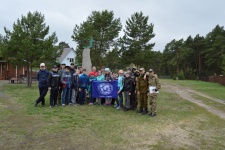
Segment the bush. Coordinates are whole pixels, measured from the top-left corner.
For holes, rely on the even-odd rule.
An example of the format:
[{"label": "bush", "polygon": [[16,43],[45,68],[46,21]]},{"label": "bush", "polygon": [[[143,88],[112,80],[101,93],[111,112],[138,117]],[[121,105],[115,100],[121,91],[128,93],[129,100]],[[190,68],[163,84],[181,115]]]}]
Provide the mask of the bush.
[{"label": "bush", "polygon": [[173,80],[176,80],[176,76],[175,73],[172,77]]},{"label": "bush", "polygon": [[197,75],[196,80],[199,81],[199,76],[198,77]]},{"label": "bush", "polygon": [[179,80],[184,80],[185,78],[183,71],[181,70],[178,77],[179,77]]}]

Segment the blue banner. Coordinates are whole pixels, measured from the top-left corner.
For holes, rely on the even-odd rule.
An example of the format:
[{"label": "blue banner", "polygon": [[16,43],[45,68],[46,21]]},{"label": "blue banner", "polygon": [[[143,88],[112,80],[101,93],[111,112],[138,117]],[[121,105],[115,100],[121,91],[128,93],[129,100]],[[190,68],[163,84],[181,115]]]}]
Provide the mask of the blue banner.
[{"label": "blue banner", "polygon": [[93,81],[92,84],[92,97],[95,98],[117,98],[118,96],[117,91],[118,93],[118,81]]}]

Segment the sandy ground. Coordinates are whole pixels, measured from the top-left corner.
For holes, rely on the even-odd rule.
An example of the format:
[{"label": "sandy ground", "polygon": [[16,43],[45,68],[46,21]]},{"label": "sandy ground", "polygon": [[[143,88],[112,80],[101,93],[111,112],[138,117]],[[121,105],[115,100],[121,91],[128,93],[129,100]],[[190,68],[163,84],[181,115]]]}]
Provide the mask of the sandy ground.
[{"label": "sandy ground", "polygon": [[206,98],[213,101],[217,102],[223,105],[225,105],[225,101],[213,98],[209,96],[204,94],[182,86],[173,84],[168,84],[161,86],[164,88],[169,92],[175,93],[181,96],[182,98],[187,100],[200,106],[201,107],[205,108],[208,111],[214,114],[215,115],[219,116],[221,118],[225,119],[225,113],[217,109],[212,106],[207,105],[202,102],[201,100],[195,99],[193,95],[195,94]]}]

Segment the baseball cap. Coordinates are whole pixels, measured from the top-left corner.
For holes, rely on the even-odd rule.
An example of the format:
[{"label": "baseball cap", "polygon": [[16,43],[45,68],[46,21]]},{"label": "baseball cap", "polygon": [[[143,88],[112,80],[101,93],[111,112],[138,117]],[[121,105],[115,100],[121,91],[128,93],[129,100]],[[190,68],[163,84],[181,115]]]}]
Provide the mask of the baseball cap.
[{"label": "baseball cap", "polygon": [[140,68],[140,71],[146,70],[144,68]]},{"label": "baseball cap", "polygon": [[60,64],[63,65],[67,65],[64,63]]},{"label": "baseball cap", "polygon": [[70,65],[74,65],[74,63],[70,63]]},{"label": "baseball cap", "polygon": [[57,65],[53,65],[52,69],[53,68],[58,68]]},{"label": "baseball cap", "polygon": [[40,67],[45,67],[45,65],[46,64],[42,63],[41,62]]},{"label": "baseball cap", "polygon": [[154,70],[153,69],[149,69],[149,72],[154,72]]}]

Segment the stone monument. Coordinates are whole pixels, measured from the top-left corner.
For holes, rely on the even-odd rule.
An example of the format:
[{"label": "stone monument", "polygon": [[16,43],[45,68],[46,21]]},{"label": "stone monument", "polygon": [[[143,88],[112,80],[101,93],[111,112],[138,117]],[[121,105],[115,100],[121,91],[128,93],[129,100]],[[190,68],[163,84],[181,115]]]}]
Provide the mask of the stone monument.
[{"label": "stone monument", "polygon": [[91,49],[94,41],[92,37],[90,40],[89,46],[85,47],[84,47],[82,55],[82,68],[87,70],[88,75],[91,71],[92,67],[92,65],[90,55],[90,47]]}]

